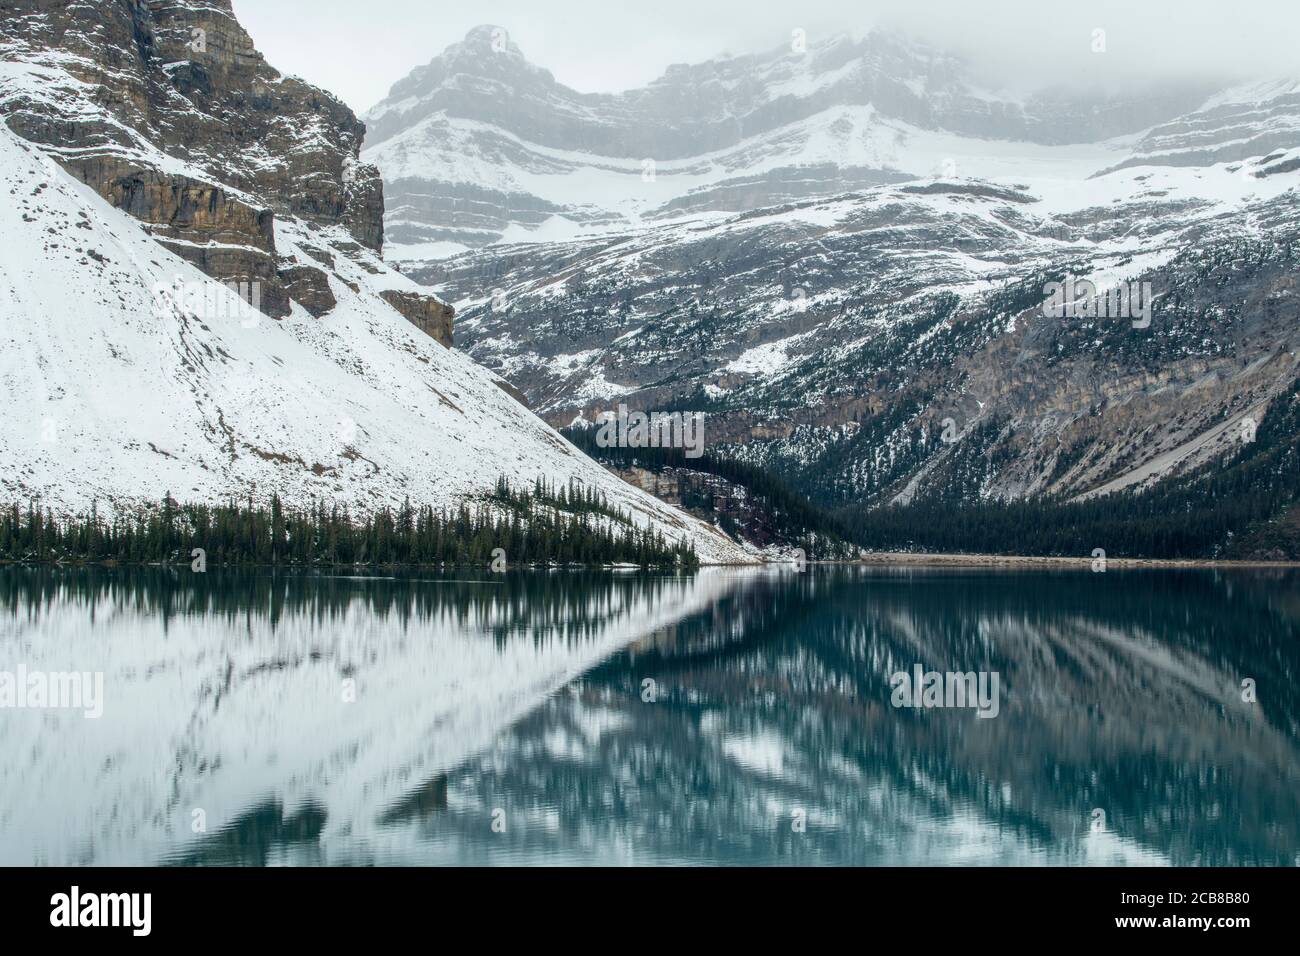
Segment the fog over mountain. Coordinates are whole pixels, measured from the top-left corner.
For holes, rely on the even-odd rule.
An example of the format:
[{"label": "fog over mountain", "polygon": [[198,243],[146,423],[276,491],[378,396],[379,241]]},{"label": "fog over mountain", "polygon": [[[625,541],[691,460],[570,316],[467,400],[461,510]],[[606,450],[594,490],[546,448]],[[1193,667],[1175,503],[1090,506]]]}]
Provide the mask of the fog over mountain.
[{"label": "fog over mountain", "polygon": [[[396,245],[451,242],[474,247],[508,234],[521,239],[546,224],[545,238],[568,225],[605,228],[701,210],[746,211],[785,201],[935,175],[991,175],[989,159],[1000,156],[1005,175],[1027,173],[1046,148],[1105,142],[1144,131],[1197,109],[1217,87],[1206,81],[1166,80],[1156,87],[1112,93],[1053,87],[1021,96],[983,87],[963,59],[891,31],[875,30],[859,41],[843,35],[818,40],[797,34],[789,44],[759,54],[674,66],[647,87],[615,94],[580,94],[528,59],[505,26],[481,25],[394,86],[388,97],[367,113],[366,159],[382,168],[387,185],[389,234]],[[417,258],[439,254],[436,248],[393,253]]]},{"label": "fog over mountain", "polygon": [[[1111,0],[1077,3],[1013,0],[969,4],[963,0],[892,0],[850,4],[837,0],[813,0],[803,3],[726,0],[708,5],[672,0],[651,4],[610,4],[594,0],[539,4],[528,0],[490,0],[470,6],[431,5],[421,0],[388,0],[363,7],[341,0],[236,0],[235,10],[273,62],[336,93],[360,113],[371,108],[404,75],[483,22],[503,25],[529,57],[580,92],[614,92],[646,86],[672,65],[763,52],[789,41],[793,29],[803,29],[812,41],[839,35],[862,36],[874,28],[888,28],[966,57],[986,82],[1030,90],[1053,84],[1110,87],[1177,78],[1234,80],[1296,71],[1300,58],[1294,39],[1300,27],[1300,12],[1285,0],[1256,0],[1230,8],[1208,0],[1147,0],[1141,3]],[[1108,47],[1103,59],[1093,52],[1093,30],[1105,29]]]}]

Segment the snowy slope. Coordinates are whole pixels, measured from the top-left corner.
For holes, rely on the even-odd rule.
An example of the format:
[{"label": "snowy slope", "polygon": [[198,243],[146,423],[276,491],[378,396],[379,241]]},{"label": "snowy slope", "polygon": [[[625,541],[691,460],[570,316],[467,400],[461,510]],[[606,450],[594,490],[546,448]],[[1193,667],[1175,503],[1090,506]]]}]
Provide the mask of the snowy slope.
[{"label": "snowy slope", "polygon": [[[717,533],[602,471],[506,394],[490,373],[424,335],[378,297],[379,289],[414,287],[364,250],[338,260],[329,281],[339,307],[319,321],[295,303],[292,315],[279,323],[242,308],[236,296],[154,242],[136,221],[69,176],[49,157],[0,127],[0,379],[4,386],[6,428],[0,432],[0,492],[7,501],[38,497],[58,511],[157,502],[167,491],[182,502],[280,494],[295,503],[327,498],[361,510],[404,500],[447,506],[488,490],[501,474],[518,481],[580,479],[601,488],[611,500],[672,537],[690,536],[705,561],[745,560],[742,553]],[[277,222],[277,241],[283,253],[294,254],[315,228],[287,217]]]}]

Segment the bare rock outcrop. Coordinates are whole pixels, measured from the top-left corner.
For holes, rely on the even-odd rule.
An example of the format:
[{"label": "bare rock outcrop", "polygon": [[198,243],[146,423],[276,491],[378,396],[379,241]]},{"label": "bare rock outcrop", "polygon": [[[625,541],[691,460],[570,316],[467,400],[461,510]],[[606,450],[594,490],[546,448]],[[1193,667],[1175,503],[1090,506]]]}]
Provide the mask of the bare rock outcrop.
[{"label": "bare rock outcrop", "polygon": [[299,303],[314,317],[321,318],[333,311],[337,304],[337,300],[330,287],[327,274],[320,269],[311,266],[295,264],[282,269],[278,272],[278,277],[291,298]]},{"label": "bare rock outcrop", "polygon": [[[296,267],[283,270],[275,236],[275,217],[293,217],[317,229],[347,233],[361,247],[378,254],[383,245],[383,189],[379,173],[358,158],[365,127],[348,107],[328,93],[270,68],[234,15],[230,0],[207,0],[202,6],[173,0],[113,0],[92,4],[71,4],[57,0],[5,0],[0,3],[0,59],[26,67],[0,82],[0,116],[17,134],[43,148],[113,204],[143,221],[158,240],[219,281],[259,283],[259,307],[274,318],[289,314],[291,297],[319,317],[335,307],[326,276]],[[80,84],[90,84],[97,90],[89,100]]]},{"label": "bare rock outcrop", "polygon": [[382,297],[410,322],[418,328],[447,348],[451,348],[454,344],[453,321],[455,311],[453,307],[432,296],[427,295],[390,290],[381,292]]}]

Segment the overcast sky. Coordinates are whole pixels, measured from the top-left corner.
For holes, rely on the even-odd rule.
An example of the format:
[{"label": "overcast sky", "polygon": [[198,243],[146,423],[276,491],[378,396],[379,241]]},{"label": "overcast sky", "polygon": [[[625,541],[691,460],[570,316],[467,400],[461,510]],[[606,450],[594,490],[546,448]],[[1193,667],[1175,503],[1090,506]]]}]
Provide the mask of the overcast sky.
[{"label": "overcast sky", "polygon": [[[360,113],[381,99],[396,81],[483,22],[503,26],[530,60],[550,70],[561,81],[581,91],[615,91],[643,85],[661,74],[666,65],[788,46],[793,28],[805,29],[810,41],[832,33],[863,33],[874,25],[892,27],[972,58],[989,78],[1023,87],[1069,82],[1111,86],[1173,75],[1202,74],[1230,77],[1300,75],[1300,0],[841,0],[473,0],[455,3],[423,0],[233,0],[236,13],[273,66],[331,90]],[[1105,30],[1105,54],[1093,53],[1094,30]]]}]

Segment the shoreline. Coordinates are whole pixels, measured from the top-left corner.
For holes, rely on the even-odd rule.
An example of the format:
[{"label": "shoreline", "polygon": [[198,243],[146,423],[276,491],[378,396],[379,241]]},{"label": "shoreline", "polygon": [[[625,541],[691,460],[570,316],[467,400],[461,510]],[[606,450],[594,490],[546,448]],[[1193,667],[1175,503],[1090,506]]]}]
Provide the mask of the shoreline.
[{"label": "shoreline", "polygon": [[[859,558],[846,560],[807,560],[807,565],[832,567],[836,566],[944,568],[1090,569],[1094,559],[1090,556],[1040,556],[952,553],[873,552]],[[1106,569],[1300,569],[1300,561],[1127,558],[1107,557]],[[490,566],[470,564],[435,565],[417,564],[324,564],[320,565],[239,563],[226,565],[212,564],[213,570],[271,570],[305,572],[376,571],[490,571]],[[0,557],[0,568],[14,567],[35,568],[163,569],[182,570],[189,566],[183,562],[134,562],[109,559],[89,560],[16,560]],[[564,565],[522,564],[509,567],[509,571],[592,571],[693,573],[688,569],[615,563],[611,564],[570,564]],[[745,563],[700,562],[695,570],[710,568],[744,569],[779,568],[794,562],[780,560],[759,560]]]},{"label": "shoreline", "polygon": [[[1090,556],[1038,556],[1016,555],[911,553],[903,552],[875,552],[849,563],[870,566],[953,567],[991,567],[1089,569],[1095,559]],[[1300,561],[1128,558],[1106,557],[1106,569],[1287,569],[1300,568]]]}]

